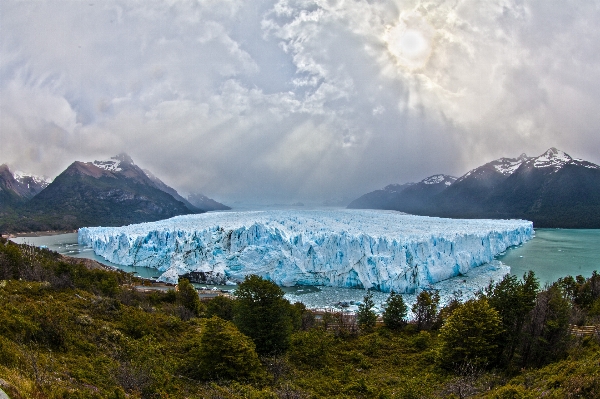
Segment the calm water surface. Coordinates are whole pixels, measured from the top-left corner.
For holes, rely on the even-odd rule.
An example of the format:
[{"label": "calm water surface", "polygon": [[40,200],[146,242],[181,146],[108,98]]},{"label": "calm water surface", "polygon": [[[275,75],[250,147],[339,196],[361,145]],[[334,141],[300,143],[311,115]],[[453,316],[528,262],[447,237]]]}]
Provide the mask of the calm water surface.
[{"label": "calm water surface", "polygon": [[600,271],[600,229],[536,229],[535,238],[521,246],[507,250],[505,254],[498,257],[501,262],[511,267],[511,273],[520,277],[529,270],[533,270],[542,284],[555,281],[559,278],[568,275],[590,277],[594,270]]}]

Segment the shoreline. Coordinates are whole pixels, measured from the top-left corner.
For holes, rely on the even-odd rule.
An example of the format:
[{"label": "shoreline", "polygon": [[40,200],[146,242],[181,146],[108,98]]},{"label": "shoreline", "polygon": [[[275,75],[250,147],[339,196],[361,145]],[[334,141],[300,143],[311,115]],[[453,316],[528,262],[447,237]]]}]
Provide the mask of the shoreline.
[{"label": "shoreline", "polygon": [[30,237],[54,236],[55,235],[74,233],[77,233],[77,229],[73,230],[59,230],[39,231],[15,233],[2,234],[2,238]]}]

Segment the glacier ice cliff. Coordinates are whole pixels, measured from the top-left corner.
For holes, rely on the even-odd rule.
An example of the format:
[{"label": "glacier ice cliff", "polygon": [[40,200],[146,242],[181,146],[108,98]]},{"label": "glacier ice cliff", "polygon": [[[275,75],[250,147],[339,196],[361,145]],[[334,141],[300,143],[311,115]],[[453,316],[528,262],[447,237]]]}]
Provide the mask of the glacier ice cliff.
[{"label": "glacier ice cliff", "polygon": [[463,220],[416,216],[390,211],[362,210],[284,210],[280,211],[222,212],[180,216],[161,221],[118,227],[91,227],[79,229],[78,243],[94,248],[95,253],[114,263],[122,265],[154,267],[162,272],[159,280],[176,282],[179,276],[193,272],[208,283],[222,284],[242,281],[246,275],[256,274],[283,286],[308,285],[367,288],[387,292],[411,293],[417,289],[455,276],[467,273],[470,269],[492,261],[495,255],[531,239],[534,234],[533,223],[521,220]]}]

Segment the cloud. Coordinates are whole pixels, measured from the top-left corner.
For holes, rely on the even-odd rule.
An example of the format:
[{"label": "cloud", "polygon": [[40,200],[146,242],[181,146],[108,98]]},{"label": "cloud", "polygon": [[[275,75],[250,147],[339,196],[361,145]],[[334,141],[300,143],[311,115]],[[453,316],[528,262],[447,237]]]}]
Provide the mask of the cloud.
[{"label": "cloud", "polygon": [[139,163],[182,191],[199,191],[224,200],[306,201],[355,196],[390,183],[419,180],[433,173],[460,174],[493,158],[526,152],[535,155],[554,145],[576,156],[600,163],[600,118],[595,108],[600,96],[599,13],[594,4],[581,1],[553,5],[540,1],[499,0],[419,1],[266,0],[247,2],[239,0],[149,1],[112,0],[100,2],[3,2],[0,6],[0,129],[0,161],[40,174],[55,175],[74,160],[90,160],[126,151]]}]

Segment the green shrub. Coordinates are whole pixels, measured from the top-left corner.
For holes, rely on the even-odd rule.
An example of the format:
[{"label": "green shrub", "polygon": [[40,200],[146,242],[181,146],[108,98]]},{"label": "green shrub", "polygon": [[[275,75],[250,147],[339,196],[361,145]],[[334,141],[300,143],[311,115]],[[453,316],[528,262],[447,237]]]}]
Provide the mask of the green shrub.
[{"label": "green shrub", "polygon": [[197,344],[193,346],[187,359],[187,372],[190,377],[201,380],[243,380],[254,381],[261,380],[264,376],[264,372],[257,355],[254,344],[251,339],[244,335],[231,322],[215,317],[203,321]]},{"label": "green shrub", "polygon": [[496,357],[498,335],[502,332],[500,317],[495,309],[491,307],[485,299],[467,301],[454,311],[448,318],[441,330],[439,335],[440,343],[438,350],[438,361],[445,368],[454,368],[459,365],[468,363],[478,367],[485,367],[491,364]]},{"label": "green shrub", "polygon": [[332,334],[322,329],[317,328],[306,331],[301,331],[294,333],[291,337],[291,343],[288,352],[288,357],[291,362],[308,368],[319,369],[325,367],[329,362],[330,353],[334,338]]},{"label": "green shrub", "polygon": [[219,295],[209,301],[206,305],[206,309],[205,314],[208,318],[216,316],[224,320],[232,321],[234,316],[234,309],[235,301],[227,297]]}]

